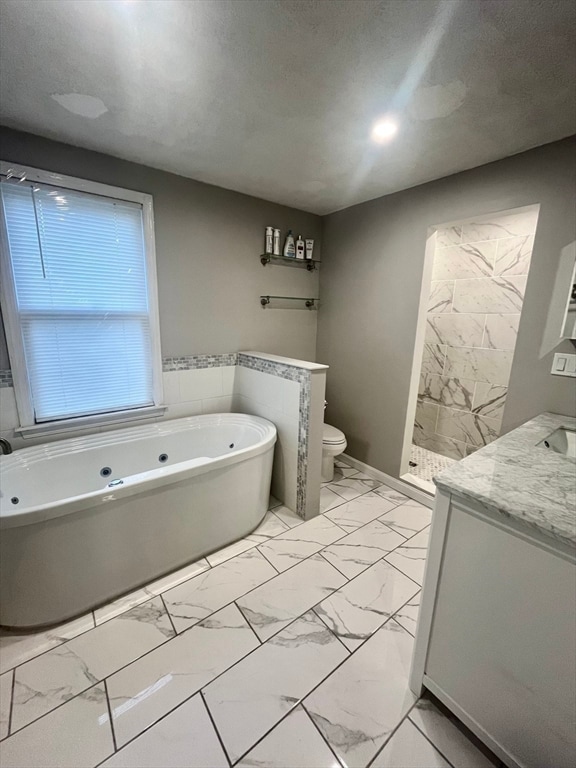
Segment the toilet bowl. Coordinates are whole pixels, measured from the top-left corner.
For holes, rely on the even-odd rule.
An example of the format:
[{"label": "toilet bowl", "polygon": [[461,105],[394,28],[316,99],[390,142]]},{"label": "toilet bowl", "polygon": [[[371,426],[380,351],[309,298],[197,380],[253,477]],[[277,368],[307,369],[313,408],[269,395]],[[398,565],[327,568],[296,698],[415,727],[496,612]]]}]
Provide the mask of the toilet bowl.
[{"label": "toilet bowl", "polygon": [[343,453],[347,445],[346,437],[342,431],[328,424],[324,424],[323,429],[323,441],[322,464],[321,474],[322,478],[322,482],[332,482],[334,475],[334,461],[335,457]]}]

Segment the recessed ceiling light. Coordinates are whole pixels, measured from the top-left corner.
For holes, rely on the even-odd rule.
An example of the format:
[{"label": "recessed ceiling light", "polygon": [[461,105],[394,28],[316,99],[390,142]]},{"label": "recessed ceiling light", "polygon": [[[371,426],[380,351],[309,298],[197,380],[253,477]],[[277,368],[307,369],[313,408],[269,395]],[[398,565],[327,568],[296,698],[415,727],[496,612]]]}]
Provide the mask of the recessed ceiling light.
[{"label": "recessed ceiling light", "polygon": [[375,123],[372,129],[371,136],[374,141],[380,143],[385,143],[391,140],[396,134],[398,130],[398,123],[393,119],[388,117],[380,120]]}]

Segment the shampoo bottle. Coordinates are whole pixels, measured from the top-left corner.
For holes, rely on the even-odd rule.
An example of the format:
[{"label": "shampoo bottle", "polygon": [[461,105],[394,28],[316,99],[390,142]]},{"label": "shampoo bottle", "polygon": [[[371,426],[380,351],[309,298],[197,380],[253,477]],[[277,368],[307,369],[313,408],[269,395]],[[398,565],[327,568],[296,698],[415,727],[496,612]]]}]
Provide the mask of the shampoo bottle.
[{"label": "shampoo bottle", "polygon": [[295,253],[295,245],[294,238],[290,229],[287,234],[284,246],[284,250],[283,254],[285,257],[289,257],[294,258],[296,254]]},{"label": "shampoo bottle", "polygon": [[273,238],[273,255],[280,256],[280,229],[274,229]]},{"label": "shampoo bottle", "polygon": [[295,245],[296,254],[296,258],[303,260],[305,257],[305,244],[303,239],[301,235],[298,235]]},{"label": "shampoo bottle", "polygon": [[265,234],[265,254],[270,255],[273,253],[273,233],[274,231],[272,227],[266,227]]}]

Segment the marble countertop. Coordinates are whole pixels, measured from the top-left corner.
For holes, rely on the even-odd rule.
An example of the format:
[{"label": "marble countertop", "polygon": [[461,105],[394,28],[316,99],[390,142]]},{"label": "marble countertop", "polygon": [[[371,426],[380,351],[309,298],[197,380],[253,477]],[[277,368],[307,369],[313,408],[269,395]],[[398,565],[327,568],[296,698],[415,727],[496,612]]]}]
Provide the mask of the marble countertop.
[{"label": "marble countertop", "polygon": [[448,468],[433,479],[441,490],[480,504],[487,511],[514,519],[554,540],[576,547],[576,461],[537,444],[560,426],[576,429],[576,418],[548,413],[544,413]]}]

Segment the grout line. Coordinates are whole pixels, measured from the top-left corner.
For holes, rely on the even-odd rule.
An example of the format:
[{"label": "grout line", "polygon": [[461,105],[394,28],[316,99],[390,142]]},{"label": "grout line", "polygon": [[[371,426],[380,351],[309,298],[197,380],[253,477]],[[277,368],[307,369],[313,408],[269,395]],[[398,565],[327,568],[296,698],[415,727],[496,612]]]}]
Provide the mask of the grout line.
[{"label": "grout line", "polygon": [[174,636],[172,637],[177,637],[178,635],[173,619],[170,613],[164,600],[164,598],[162,594],[159,595],[159,596],[165,611],[169,619],[171,625],[174,632]]},{"label": "grout line", "polygon": [[[351,653],[347,648],[348,655],[340,662],[311,689],[287,712],[264,734],[255,742],[250,747],[250,748],[237,759],[234,764],[238,763],[242,759],[260,743],[283,721],[300,705],[304,706],[303,702],[333,674],[351,657]],[[329,633],[337,639],[336,635],[322,622]],[[297,618],[302,618],[303,614]],[[304,612],[308,613],[309,611]]]},{"label": "grout line", "polygon": [[347,653],[347,657],[352,655],[353,651],[346,646],[343,642],[339,635],[327,624],[325,619],[318,613],[316,609],[318,605],[311,609],[311,611],[322,623],[325,627],[335,638],[338,642],[344,649]]},{"label": "grout line", "polygon": [[256,547],[258,551],[263,557],[271,566],[276,572],[277,576],[278,575],[283,572],[278,570],[278,569],[270,560],[266,555],[260,548],[262,545],[266,543],[267,542],[263,542],[262,544],[257,545],[257,547]]},{"label": "grout line", "polygon": [[[453,764],[442,751],[431,739],[422,729],[411,717],[407,716],[407,718],[410,722],[433,747],[442,757],[448,764],[452,768],[454,768]],[[415,706],[410,709],[410,715],[415,707]]]},{"label": "grout line", "polygon": [[384,742],[366,766],[366,768],[371,768],[371,767],[376,759],[383,751],[404,722],[408,719],[410,714],[415,707],[420,697],[410,706],[410,707],[400,721],[390,732]]},{"label": "grout line", "polygon": [[329,750],[334,756],[337,761],[337,763],[342,765],[342,762],[330,744],[312,716],[308,711],[304,705],[303,700],[300,706],[306,714],[309,720],[310,720]]},{"label": "grout line", "polygon": [[229,766],[231,766],[232,762],[229,756],[224,743],[211,712],[204,697],[202,690],[200,690],[199,693],[200,699],[204,706],[217,737]]},{"label": "grout line", "polygon": [[111,706],[109,697],[106,679],[104,679],[103,683],[109,718],[110,725],[113,744],[114,752],[115,754],[118,750],[115,732],[113,721],[112,714]]},{"label": "grout line", "polygon": [[[346,579],[349,584],[350,578],[343,573],[339,568],[328,560],[326,558],[323,554],[324,550],[320,550],[317,554],[319,554],[326,563],[332,567]],[[338,591],[347,585],[342,585],[342,587],[339,587],[337,591]],[[326,549],[327,547],[323,548]],[[315,604],[318,605],[319,603]],[[335,593],[330,593],[333,594]],[[325,599],[327,598],[322,598]]]},{"label": "grout line", "polygon": [[8,723],[8,730],[5,738],[11,735],[12,731],[12,722],[14,701],[15,681],[15,669],[12,669],[11,672],[12,676],[11,685],[11,695],[9,712]]},{"label": "grout line", "polygon": [[[265,641],[262,641],[256,632],[255,628],[252,625],[236,601],[234,601],[233,604],[237,609],[243,619],[251,630],[255,637],[259,645],[254,649],[249,653],[251,653],[259,647],[264,644]],[[206,684],[209,685],[210,683]]]}]

